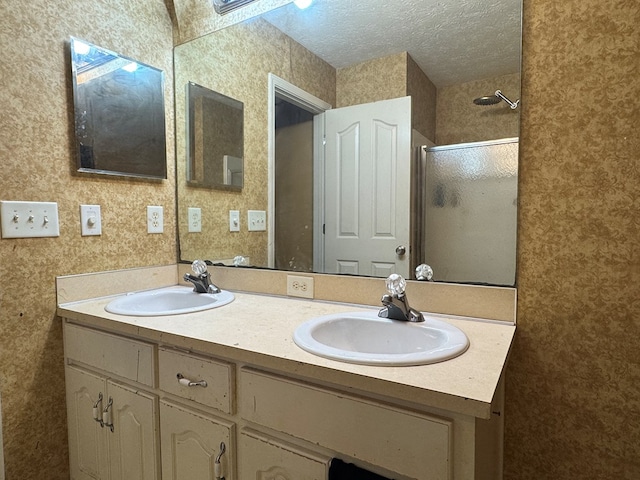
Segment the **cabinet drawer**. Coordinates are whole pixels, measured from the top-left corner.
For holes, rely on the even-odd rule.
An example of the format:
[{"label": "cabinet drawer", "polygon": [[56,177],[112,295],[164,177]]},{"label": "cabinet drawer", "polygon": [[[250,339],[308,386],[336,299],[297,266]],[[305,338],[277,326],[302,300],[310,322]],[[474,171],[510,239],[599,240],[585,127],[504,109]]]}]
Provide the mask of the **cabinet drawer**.
[{"label": "cabinet drawer", "polygon": [[[233,413],[233,368],[231,364],[173,350],[160,348],[158,353],[159,369],[159,388],[168,393],[205,405],[209,406],[229,414]],[[179,381],[178,375],[193,382],[206,382],[206,387],[202,385],[187,386]]]},{"label": "cabinet drawer", "polygon": [[242,369],[240,374],[239,391],[239,409],[242,417],[252,422],[286,433],[330,449],[410,477],[425,480],[443,480],[452,478],[452,421],[416,412],[275,376],[250,369]]},{"label": "cabinet drawer", "polygon": [[127,379],[152,387],[154,386],[154,346],[147,343],[71,324],[65,323],[64,329],[65,355],[68,359],[79,362]]}]

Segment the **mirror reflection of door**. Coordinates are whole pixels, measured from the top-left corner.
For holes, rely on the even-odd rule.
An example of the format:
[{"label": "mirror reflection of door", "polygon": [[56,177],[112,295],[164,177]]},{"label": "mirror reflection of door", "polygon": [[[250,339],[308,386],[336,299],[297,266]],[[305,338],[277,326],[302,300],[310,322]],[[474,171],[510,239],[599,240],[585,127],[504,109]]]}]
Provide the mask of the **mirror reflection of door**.
[{"label": "mirror reflection of door", "polygon": [[324,272],[329,273],[343,273],[382,277],[395,273],[408,277],[409,271],[410,175],[411,148],[411,96],[325,111],[326,136],[325,153],[325,205]]},{"label": "mirror reflection of door", "polygon": [[[331,110],[315,118],[327,127],[325,135],[314,137],[314,114],[276,96],[275,171],[275,192],[274,247],[275,267],[282,270],[319,271],[329,273],[349,273],[376,276],[386,276],[394,272],[407,276],[409,272],[409,203],[411,116],[411,105],[409,97]],[[325,151],[315,162],[324,160],[325,182],[314,184],[314,143],[316,147]],[[314,195],[314,188],[321,188],[326,185],[322,195]],[[406,246],[406,254],[396,253],[399,246]],[[314,217],[322,220],[314,230]],[[314,253],[314,244],[323,251]]]}]

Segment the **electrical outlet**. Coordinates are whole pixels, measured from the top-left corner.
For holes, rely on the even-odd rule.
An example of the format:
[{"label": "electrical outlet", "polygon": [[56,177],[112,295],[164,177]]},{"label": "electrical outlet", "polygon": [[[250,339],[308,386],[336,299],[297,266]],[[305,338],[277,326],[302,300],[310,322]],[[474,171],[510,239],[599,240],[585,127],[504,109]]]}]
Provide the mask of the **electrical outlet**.
[{"label": "electrical outlet", "polygon": [[188,232],[196,233],[202,231],[201,212],[201,208],[192,207],[188,207]]},{"label": "electrical outlet", "polygon": [[302,276],[287,275],[287,295],[292,296],[314,299],[314,277]]},{"label": "electrical outlet", "polygon": [[100,205],[80,205],[81,235],[84,236],[88,236],[101,235],[101,212]]},{"label": "electrical outlet", "polygon": [[156,234],[163,233],[163,206],[147,206],[147,229],[148,233],[152,234]]}]

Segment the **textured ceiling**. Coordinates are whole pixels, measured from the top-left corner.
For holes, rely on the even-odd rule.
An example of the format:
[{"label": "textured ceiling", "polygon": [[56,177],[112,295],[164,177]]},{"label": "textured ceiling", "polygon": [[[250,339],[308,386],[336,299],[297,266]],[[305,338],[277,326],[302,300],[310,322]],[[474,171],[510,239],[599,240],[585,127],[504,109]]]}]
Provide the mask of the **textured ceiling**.
[{"label": "textured ceiling", "polygon": [[307,10],[299,10],[292,3],[264,15],[266,19],[295,40],[337,68],[407,50],[436,86],[441,87],[520,71],[521,0],[316,0]]}]

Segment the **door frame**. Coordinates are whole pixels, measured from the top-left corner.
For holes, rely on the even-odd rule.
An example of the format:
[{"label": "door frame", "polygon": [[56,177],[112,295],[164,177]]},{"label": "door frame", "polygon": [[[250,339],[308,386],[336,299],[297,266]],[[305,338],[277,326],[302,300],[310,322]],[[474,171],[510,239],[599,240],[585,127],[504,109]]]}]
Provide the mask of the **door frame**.
[{"label": "door frame", "polygon": [[[268,73],[268,201],[267,208],[269,213],[267,217],[268,229],[268,267],[275,268],[275,220],[273,212],[275,212],[275,104],[276,98],[281,98],[315,115],[320,114],[332,108],[331,105],[272,73]],[[324,159],[323,143],[315,140],[324,137],[324,121],[314,121],[314,205],[323,205],[324,167],[323,169]],[[316,233],[322,232],[322,216],[314,214],[314,266],[316,262],[316,252],[318,248],[317,241],[322,237]]]}]

